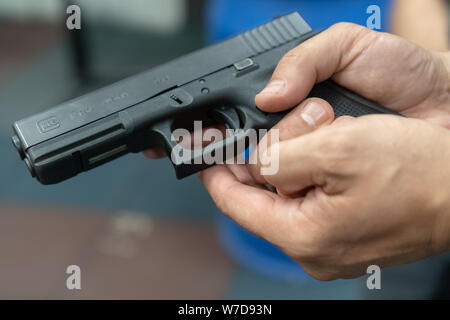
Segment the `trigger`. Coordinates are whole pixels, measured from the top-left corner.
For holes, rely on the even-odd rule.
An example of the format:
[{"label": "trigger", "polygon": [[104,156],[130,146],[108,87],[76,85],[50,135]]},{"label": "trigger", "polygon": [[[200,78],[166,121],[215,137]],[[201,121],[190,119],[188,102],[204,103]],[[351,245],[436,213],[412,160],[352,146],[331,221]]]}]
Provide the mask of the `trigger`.
[{"label": "trigger", "polygon": [[210,115],[213,119],[226,125],[227,129],[232,129],[236,130],[241,128],[241,122],[239,116],[237,112],[234,108],[224,107],[219,107],[221,108],[212,109],[210,113]]}]

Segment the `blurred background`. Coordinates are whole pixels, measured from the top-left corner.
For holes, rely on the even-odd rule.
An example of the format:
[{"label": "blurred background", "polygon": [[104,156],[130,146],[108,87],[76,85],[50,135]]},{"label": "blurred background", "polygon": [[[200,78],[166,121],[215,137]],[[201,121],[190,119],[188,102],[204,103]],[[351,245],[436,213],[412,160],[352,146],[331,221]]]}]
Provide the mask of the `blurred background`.
[{"label": "blurred background", "polygon": [[[394,32],[431,49],[448,51],[448,2],[437,0],[400,0],[396,1],[334,0],[93,0],[64,1],[60,0],[0,0],[0,231],[0,298],[124,299],[269,299],[321,299],[426,298],[449,297],[450,268],[446,257],[437,257],[402,267],[382,270],[382,291],[374,292],[366,289],[366,278],[320,283],[310,278],[275,248],[248,234],[221,215],[195,176],[178,182],[168,159],[150,161],[139,155],[129,155],[57,185],[43,186],[31,177],[11,144],[11,124],[15,121],[87,92],[111,83],[270,20],[274,17],[297,10],[316,29],[322,29],[340,21],[349,21],[365,25],[368,16],[365,9],[374,3],[381,7],[382,30]],[[81,267],[81,290],[67,290],[65,269],[72,263]],[[66,30],[66,9],[71,3],[81,7],[81,30]]]}]

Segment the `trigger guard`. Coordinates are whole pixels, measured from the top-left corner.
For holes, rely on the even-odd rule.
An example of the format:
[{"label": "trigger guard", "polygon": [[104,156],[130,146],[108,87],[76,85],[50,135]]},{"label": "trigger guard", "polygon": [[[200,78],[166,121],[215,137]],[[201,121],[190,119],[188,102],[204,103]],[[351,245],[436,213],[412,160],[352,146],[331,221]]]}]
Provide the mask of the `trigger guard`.
[{"label": "trigger guard", "polygon": [[241,123],[240,118],[238,113],[234,108],[226,107],[219,107],[221,108],[216,108],[211,110],[210,113],[211,118],[216,121],[221,122],[222,122],[226,125],[227,129],[232,129],[236,130],[240,128],[241,128]]}]

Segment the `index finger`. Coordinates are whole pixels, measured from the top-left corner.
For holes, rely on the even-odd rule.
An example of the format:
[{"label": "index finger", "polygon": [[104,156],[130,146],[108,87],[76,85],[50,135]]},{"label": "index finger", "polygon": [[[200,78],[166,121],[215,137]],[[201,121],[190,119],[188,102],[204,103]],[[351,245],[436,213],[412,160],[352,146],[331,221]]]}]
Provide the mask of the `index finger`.
[{"label": "index finger", "polygon": [[216,204],[222,212],[240,225],[246,229],[262,238],[274,243],[283,243],[283,238],[294,224],[293,221],[299,213],[298,210],[298,200],[288,199],[282,199],[277,195],[269,191],[241,183],[226,165],[217,165],[199,173],[200,178]]}]

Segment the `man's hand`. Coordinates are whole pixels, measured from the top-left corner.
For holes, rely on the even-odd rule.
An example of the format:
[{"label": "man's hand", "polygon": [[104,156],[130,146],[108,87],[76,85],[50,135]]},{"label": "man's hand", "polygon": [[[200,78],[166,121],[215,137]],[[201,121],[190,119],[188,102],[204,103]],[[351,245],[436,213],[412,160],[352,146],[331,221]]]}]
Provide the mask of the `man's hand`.
[{"label": "man's hand", "polygon": [[[332,77],[339,84],[406,116],[425,119],[450,129],[450,53],[432,53],[408,41],[393,35],[376,32],[354,24],[339,23],[292,50],[282,59],[272,77],[271,86],[255,97],[256,103],[262,110],[269,112],[281,111],[294,107],[304,100],[311,90],[314,84]],[[154,158],[164,157],[165,153],[161,150],[154,149],[143,152],[147,157]]]},{"label": "man's hand", "polygon": [[[352,24],[338,24],[288,53],[280,62],[267,88],[256,97],[256,103],[263,111],[274,112],[284,110],[301,103],[276,126],[280,134],[280,169],[276,175],[262,176],[258,166],[215,166],[201,173],[200,177],[220,209],[247,229],[278,246],[300,263],[309,274],[321,280],[354,277],[364,274],[370,263],[385,266],[405,263],[447,250],[450,246],[450,173],[448,169],[450,158],[450,123],[450,87],[448,54],[432,53],[396,36],[374,32]],[[384,115],[368,116],[356,119],[344,116],[333,123],[333,112],[328,103],[317,98],[303,101],[314,84],[332,77],[337,83],[402,114],[424,120],[416,120]],[[265,185],[272,185],[277,192],[267,191]]]},{"label": "man's hand", "polygon": [[[252,232],[276,245],[301,264],[310,275],[321,280],[355,277],[364,274],[369,265],[376,264],[382,267],[405,263],[450,249],[450,170],[450,132],[425,121],[384,115],[358,118],[343,118],[330,125],[305,135],[279,142],[280,167],[278,174],[267,176],[258,176],[259,170],[254,170],[252,177],[244,166],[217,166],[202,172],[200,176],[215,202],[224,213]],[[299,121],[297,130],[307,131],[315,129],[306,122]],[[270,184],[276,188],[277,193],[270,192],[259,186]]]},{"label": "man's hand", "polygon": [[450,128],[450,96],[449,65],[450,57],[448,53],[432,53],[406,40],[390,34],[375,32],[363,27],[347,23],[341,23],[334,26],[300,45],[286,54],[279,64],[268,87],[256,97],[256,104],[264,111],[271,112],[284,110],[295,106],[305,99],[315,83],[331,78],[341,85],[365,97],[410,117],[426,119],[434,123]]}]

